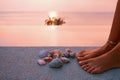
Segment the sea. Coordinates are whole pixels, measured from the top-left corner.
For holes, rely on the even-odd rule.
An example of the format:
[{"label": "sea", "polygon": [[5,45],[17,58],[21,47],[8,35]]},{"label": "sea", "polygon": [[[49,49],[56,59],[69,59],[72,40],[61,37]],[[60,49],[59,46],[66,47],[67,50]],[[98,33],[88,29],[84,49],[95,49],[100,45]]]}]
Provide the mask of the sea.
[{"label": "sea", "polygon": [[10,11],[6,12],[0,12],[0,46],[100,46],[104,44],[107,40],[109,35],[113,20],[114,14],[114,12],[57,12],[58,17],[63,18],[66,23],[62,25],[58,26],[49,26],[45,25],[45,20],[48,19],[49,15],[47,14],[50,13],[45,11],[41,12],[37,11],[38,12],[32,11],[27,12],[23,11],[17,12],[13,11]]},{"label": "sea", "polygon": [[[65,19],[66,21],[66,25],[102,25],[111,24],[111,21],[113,17],[114,13],[115,12],[58,12],[58,16]],[[44,24],[44,21],[47,17],[48,19],[48,12],[24,12],[20,11],[22,12],[0,12],[0,25],[39,25]]]}]

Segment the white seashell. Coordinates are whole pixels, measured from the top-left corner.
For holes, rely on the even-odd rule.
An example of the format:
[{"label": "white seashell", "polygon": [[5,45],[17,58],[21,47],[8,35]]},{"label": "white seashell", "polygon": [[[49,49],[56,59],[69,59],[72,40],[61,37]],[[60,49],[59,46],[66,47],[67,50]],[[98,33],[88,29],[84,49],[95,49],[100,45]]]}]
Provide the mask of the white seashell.
[{"label": "white seashell", "polygon": [[44,60],[40,59],[37,61],[39,65],[45,65],[46,63]]},{"label": "white seashell", "polygon": [[61,57],[61,61],[64,63],[69,63],[70,61],[70,59],[65,57]]}]

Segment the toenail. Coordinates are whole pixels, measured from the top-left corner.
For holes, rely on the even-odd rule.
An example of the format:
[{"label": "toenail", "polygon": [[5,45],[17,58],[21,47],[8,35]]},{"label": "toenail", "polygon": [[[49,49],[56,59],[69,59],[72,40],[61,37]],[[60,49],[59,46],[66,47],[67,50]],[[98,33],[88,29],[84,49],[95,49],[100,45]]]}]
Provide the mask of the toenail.
[{"label": "toenail", "polygon": [[84,63],[80,61],[79,64],[82,65]]},{"label": "toenail", "polygon": [[81,66],[81,62],[77,62],[80,64]]},{"label": "toenail", "polygon": [[78,61],[80,58],[81,57],[77,57]]},{"label": "toenail", "polygon": [[79,64],[83,63],[81,62],[80,60]]}]

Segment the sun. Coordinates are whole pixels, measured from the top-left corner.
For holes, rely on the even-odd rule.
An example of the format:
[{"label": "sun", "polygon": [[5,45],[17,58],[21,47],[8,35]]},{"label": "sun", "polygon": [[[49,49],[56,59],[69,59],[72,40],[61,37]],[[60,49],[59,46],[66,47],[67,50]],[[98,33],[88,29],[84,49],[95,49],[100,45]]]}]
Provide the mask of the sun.
[{"label": "sun", "polygon": [[52,11],[50,12],[49,13],[49,17],[52,19],[57,17],[58,16],[56,11]]}]

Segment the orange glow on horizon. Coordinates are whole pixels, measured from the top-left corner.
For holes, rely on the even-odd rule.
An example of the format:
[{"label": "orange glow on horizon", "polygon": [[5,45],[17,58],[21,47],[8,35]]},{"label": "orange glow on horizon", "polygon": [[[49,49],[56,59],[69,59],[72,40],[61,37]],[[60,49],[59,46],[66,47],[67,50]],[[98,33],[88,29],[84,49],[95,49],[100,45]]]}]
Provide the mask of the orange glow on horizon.
[{"label": "orange glow on horizon", "polygon": [[49,16],[51,19],[58,16],[56,11],[51,11],[50,13],[49,11]]}]

